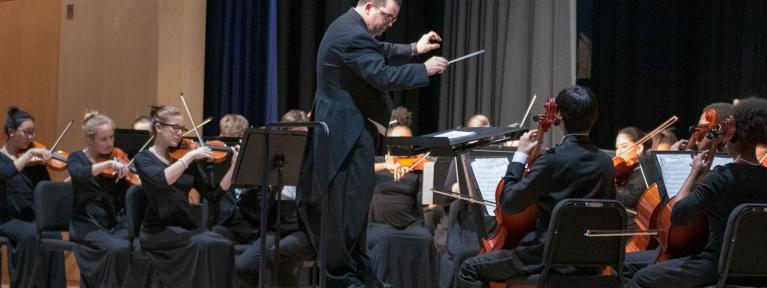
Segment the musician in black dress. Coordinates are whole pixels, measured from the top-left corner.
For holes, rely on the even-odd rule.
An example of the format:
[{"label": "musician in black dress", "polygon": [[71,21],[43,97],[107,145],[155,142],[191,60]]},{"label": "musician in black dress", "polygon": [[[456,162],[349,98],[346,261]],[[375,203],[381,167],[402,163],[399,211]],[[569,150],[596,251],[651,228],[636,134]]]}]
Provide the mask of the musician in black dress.
[{"label": "musician in black dress", "polygon": [[232,287],[234,283],[234,253],[232,243],[224,237],[211,231],[205,231],[199,225],[200,220],[192,216],[187,196],[189,191],[194,188],[207,198],[215,198],[228,189],[231,183],[232,168],[236,165],[236,154],[233,158],[230,168],[219,183],[210,183],[203,164],[195,161],[209,159],[213,156],[210,150],[204,147],[191,150],[176,161],[169,156],[169,149],[180,143],[184,130],[184,117],[178,109],[168,106],[155,106],[152,110],[152,133],[156,136],[152,147],[135,155],[135,166],[148,200],[147,210],[142,225],[140,240],[141,248],[150,255],[155,276],[164,287]]},{"label": "musician in black dress", "polygon": [[[715,284],[719,277],[717,267],[724,238],[724,233],[729,214],[737,206],[743,203],[767,203],[767,194],[763,191],[767,184],[767,168],[760,165],[755,153],[756,145],[767,145],[767,100],[755,98],[740,101],[733,108],[732,114],[735,118],[736,132],[732,140],[727,143],[727,149],[735,162],[715,167],[709,172],[712,163],[704,162],[706,150],[700,153],[693,159],[693,166],[689,175],[677,195],[679,202],[673,207],[671,221],[675,224],[682,224],[699,213],[704,213],[708,221],[709,234],[704,250],[695,255],[673,259],[653,265],[640,270],[634,275],[629,283],[629,287],[700,287]],[[635,263],[625,268],[632,269],[636,267]],[[629,261],[633,253],[626,256]]]},{"label": "musician in black dress", "polygon": [[[114,123],[108,116],[95,112],[87,112],[84,118],[83,130],[87,146],[83,149],[70,154],[67,167],[72,180],[74,199],[70,229],[70,239],[80,244],[74,249],[81,275],[81,287],[121,287],[129,273],[130,265],[130,252],[127,237],[127,228],[122,219],[124,213],[125,193],[131,184],[123,178],[128,172],[127,163],[113,160],[114,140]],[[105,170],[114,171],[114,175],[102,175]]]},{"label": "musician in black dress", "polygon": [[[9,270],[11,287],[65,287],[64,257],[62,252],[44,252],[40,249],[40,245],[34,220],[35,216],[33,197],[33,192],[37,184],[42,181],[50,180],[46,166],[34,164],[35,158],[46,160],[50,159],[51,152],[43,148],[30,148],[35,135],[35,125],[34,120],[30,114],[15,107],[10,107],[4,129],[6,136],[6,142],[0,151],[0,180],[5,183],[6,199],[9,213],[7,222],[0,226],[0,235],[7,237],[11,240],[11,246],[9,250]],[[60,233],[44,233],[42,237],[61,239]]]},{"label": "musician in black dress", "polygon": [[[616,182],[616,199],[629,209],[635,212],[638,203],[643,193],[648,187],[648,179],[646,179],[640,164],[636,164],[636,166],[625,180],[625,183]],[[644,137],[646,133],[635,127],[627,127],[620,130],[615,141],[616,155],[632,161],[639,161],[639,158],[644,158],[646,154],[645,152],[652,148],[652,141],[647,141],[640,145],[636,145],[636,141]],[[634,229],[636,225],[634,220],[636,213],[628,213],[627,224],[627,229]]]}]

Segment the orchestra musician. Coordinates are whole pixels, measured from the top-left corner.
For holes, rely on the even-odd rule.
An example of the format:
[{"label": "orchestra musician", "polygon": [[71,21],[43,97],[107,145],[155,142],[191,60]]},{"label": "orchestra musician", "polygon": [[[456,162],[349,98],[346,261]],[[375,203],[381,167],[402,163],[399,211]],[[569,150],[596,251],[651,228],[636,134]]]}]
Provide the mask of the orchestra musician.
[{"label": "orchestra musician", "polygon": [[[635,127],[627,127],[620,130],[615,141],[616,155],[629,159],[638,163],[640,157],[645,157],[647,151],[651,149],[652,145],[652,141],[647,141],[640,145],[635,145],[636,141],[644,137],[646,133]],[[648,188],[647,183],[639,164],[637,164],[626,180],[626,183],[616,184],[616,199],[629,209],[636,210],[637,204],[644,191]],[[627,220],[629,229],[633,229],[635,225],[634,220],[634,214],[629,213],[630,215]]]},{"label": "orchestra musician", "polygon": [[[4,127],[6,142],[0,151],[0,180],[4,181],[5,197],[7,201],[8,218],[0,227],[0,234],[12,240],[9,249],[9,270],[11,287],[66,287],[63,252],[49,252],[41,249],[34,220],[35,214],[33,199],[33,192],[38,183],[51,179],[45,164],[51,157],[51,152],[44,148],[33,147],[36,131],[35,122],[32,115],[15,107],[10,107]],[[43,237],[48,238],[61,239],[61,235],[57,232],[50,233],[46,232]],[[42,165],[35,162],[35,157],[44,160]]]},{"label": "orchestra musician", "polygon": [[[429,76],[442,73],[447,68],[447,60],[440,57],[433,57],[423,63],[409,63],[411,57],[428,52],[439,47],[440,36],[435,31],[423,35],[418,42],[410,44],[395,44],[380,42],[376,39],[396,22],[400,9],[400,0],[359,0],[356,5],[334,21],[327,30],[319,46],[317,57],[317,88],[313,109],[313,120],[325,122],[331,133],[327,136],[317,135],[311,130],[307,140],[298,193],[300,214],[315,249],[319,251],[321,221],[325,221],[327,236],[334,240],[323,243],[326,277],[328,287],[346,287],[354,285],[381,286],[369,265],[364,246],[369,206],[373,191],[374,171],[374,156],[376,139],[385,133],[392,107],[389,91],[412,89],[429,85]],[[326,193],[330,217],[321,218],[318,199]],[[314,155],[315,141],[319,150],[322,155]],[[313,161],[317,157],[323,161]]]},{"label": "orchestra musician", "polygon": [[[713,151],[703,150],[694,157],[691,171],[677,195],[680,200],[672,209],[672,223],[683,223],[699,213],[704,213],[708,221],[708,229],[709,233],[704,250],[698,254],[674,259],[648,266],[635,273],[629,282],[629,287],[698,287],[716,284],[719,277],[717,267],[723,242],[724,232],[729,214],[738,205],[744,203],[767,203],[767,196],[762,189],[767,183],[767,169],[759,164],[755,151],[757,145],[767,145],[767,100],[756,98],[742,100],[732,108],[736,128],[734,137],[726,145],[729,153],[736,161],[710,169],[712,163],[703,161],[705,154]],[[639,254],[631,253],[626,255],[626,261],[631,265],[623,265],[630,270],[628,275],[640,267],[637,256],[650,260]],[[645,266],[651,262],[646,261]]]},{"label": "orchestra musician", "polygon": [[[568,198],[615,199],[614,168],[610,157],[598,149],[591,141],[588,135],[598,116],[598,100],[585,88],[578,86],[571,86],[561,91],[556,97],[556,103],[561,119],[560,127],[565,135],[561,144],[542,153],[529,170],[527,176],[523,175],[528,155],[538,143],[532,142],[535,130],[525,133],[520,139],[518,149],[508,167],[502,196],[498,203],[506,213],[518,213],[535,203],[538,207],[539,215],[536,230],[524,237],[519,245],[513,250],[501,249],[470,258],[464,262],[457,276],[463,287],[486,287],[488,281],[503,281],[518,276],[540,272],[545,239],[552,210],[557,203]],[[585,273],[598,271],[577,271]]]},{"label": "orchestra musician", "polygon": [[[130,172],[127,164],[117,160],[114,156],[114,122],[106,115],[93,111],[85,113],[82,127],[85,137],[86,147],[70,154],[67,167],[72,180],[74,200],[70,230],[70,239],[79,244],[75,248],[75,254],[81,274],[82,287],[122,287],[130,271],[130,254],[127,227],[121,220],[125,203],[125,194],[131,183],[124,179]],[[114,171],[104,175],[107,170]]]},{"label": "orchestra musician", "polygon": [[183,113],[173,106],[153,106],[151,114],[152,120],[152,133],[155,137],[154,144],[148,149],[138,153],[135,157],[135,167],[140,179],[148,201],[140,235],[141,248],[150,255],[153,268],[160,284],[165,287],[232,287],[234,283],[234,250],[231,242],[221,235],[198,226],[201,220],[195,220],[187,195],[193,187],[208,199],[214,199],[230,188],[232,171],[236,164],[236,147],[232,150],[235,154],[227,172],[218,183],[211,183],[204,165],[198,161],[209,159],[213,156],[211,150],[204,146],[190,150],[175,160],[171,156],[170,150],[182,141],[182,135],[185,130]]}]

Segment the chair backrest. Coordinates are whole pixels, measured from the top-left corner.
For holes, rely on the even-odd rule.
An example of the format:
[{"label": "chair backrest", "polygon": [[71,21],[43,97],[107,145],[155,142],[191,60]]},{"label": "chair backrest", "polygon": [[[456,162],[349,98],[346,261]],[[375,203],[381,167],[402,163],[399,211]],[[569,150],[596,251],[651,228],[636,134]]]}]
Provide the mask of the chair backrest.
[{"label": "chair backrest", "polygon": [[767,277],[767,244],[767,228],[767,204],[748,203],[739,205],[730,213],[724,236],[718,269],[723,278],[730,276],[752,276]]},{"label": "chair backrest", "polygon": [[555,206],[548,231],[549,238],[546,240],[543,257],[544,271],[553,266],[599,267],[606,266],[615,266],[618,270],[622,264],[624,255],[624,239],[620,237],[585,237],[585,232],[590,229],[597,230],[624,230],[626,225],[626,212],[624,206],[614,200],[574,199],[565,199]]},{"label": "chair backrest", "polygon": [[68,231],[72,216],[73,190],[70,182],[43,181],[37,184],[33,193],[35,212],[35,221],[38,231]]},{"label": "chair backrest", "polygon": [[126,214],[129,238],[133,239],[137,237],[139,233],[140,226],[144,218],[147,204],[147,198],[141,186],[132,186],[126,191],[125,202],[125,210]]}]

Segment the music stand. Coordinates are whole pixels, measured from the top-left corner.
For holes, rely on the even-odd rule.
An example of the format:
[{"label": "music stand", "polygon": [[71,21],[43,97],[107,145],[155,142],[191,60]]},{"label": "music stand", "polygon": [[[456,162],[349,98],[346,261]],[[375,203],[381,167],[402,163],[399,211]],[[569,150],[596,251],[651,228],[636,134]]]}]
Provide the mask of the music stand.
[{"label": "music stand", "polygon": [[[274,189],[261,188],[261,208],[260,237],[266,237],[267,223],[270,193],[276,193],[277,204],[281,199],[281,192],[284,185],[297,185],[307,132],[293,131],[273,128],[304,127],[312,128],[323,127],[323,132],[327,135],[329,130],[323,122],[299,122],[295,123],[270,123],[264,128],[250,128],[244,132],[241,147],[232,177],[232,186],[253,189],[261,187],[270,187]],[[259,286],[264,287],[264,281],[266,261],[265,253],[267,253],[266,241],[260,241],[260,247],[262,255],[259,265]],[[274,257],[278,253],[280,237],[280,209],[276,209],[275,242]],[[273,274],[277,275],[278,264],[273,266]],[[326,207],[321,210],[326,213]],[[321,230],[324,235],[324,226]],[[277,281],[275,276],[272,281]]]},{"label": "music stand", "polygon": [[149,132],[144,130],[124,129],[119,128],[114,130],[114,147],[118,147],[128,154],[128,157],[132,159],[139,151],[139,150],[146,142],[151,136]]}]

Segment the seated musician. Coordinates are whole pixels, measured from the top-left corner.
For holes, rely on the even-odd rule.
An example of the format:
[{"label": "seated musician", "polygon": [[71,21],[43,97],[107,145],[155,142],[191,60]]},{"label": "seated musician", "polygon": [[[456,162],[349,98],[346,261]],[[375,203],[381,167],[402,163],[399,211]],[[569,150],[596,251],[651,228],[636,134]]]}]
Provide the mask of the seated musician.
[{"label": "seated musician", "polygon": [[151,119],[149,116],[143,115],[139,115],[134,121],[132,127],[135,130],[140,130],[151,131]]},{"label": "seated musician", "polygon": [[[282,191],[281,200],[277,207],[280,211],[280,238],[277,258],[274,258],[277,222],[273,218],[276,214],[270,211],[267,225],[269,229],[266,234],[267,260],[267,269],[275,265],[279,265],[277,271],[279,275],[272,275],[273,271],[269,269],[264,281],[267,287],[272,286],[274,278],[278,287],[298,287],[298,269],[301,263],[315,258],[315,254],[308,237],[305,232],[299,229],[298,218],[295,203],[295,186],[285,186]],[[221,225],[216,227],[217,231],[223,226],[236,233],[249,236],[232,239],[241,244],[249,244],[248,248],[237,258],[235,267],[241,287],[258,287],[259,281],[260,260],[262,255],[261,248],[262,239],[258,230],[260,226],[261,210],[260,196],[257,190],[243,190],[238,196],[235,208],[231,216]],[[281,119],[281,123],[307,122],[306,114],[303,110],[294,109],[287,112]],[[291,131],[306,131],[306,127],[291,127]]]},{"label": "seated musician", "polygon": [[[629,287],[698,287],[716,284],[718,277],[717,267],[723,242],[724,233],[729,214],[738,205],[744,203],[767,203],[767,196],[763,187],[767,186],[767,168],[760,166],[755,154],[756,145],[767,145],[767,100],[756,98],[742,100],[733,107],[732,115],[735,119],[736,132],[732,140],[727,143],[727,150],[736,161],[725,165],[718,166],[709,172],[711,163],[703,163],[705,150],[694,157],[691,171],[676,197],[680,199],[672,210],[672,223],[682,224],[699,213],[704,213],[708,221],[709,234],[704,250],[698,254],[674,259],[652,265],[640,270],[631,278]],[[627,269],[634,269],[637,265],[628,265]],[[628,261],[633,253],[626,255]]]},{"label": "seated musician", "polygon": [[[638,163],[624,183],[620,183],[616,182],[616,199],[622,203],[627,208],[635,211],[640,197],[647,188],[647,181]],[[644,144],[632,147],[636,142],[647,134],[636,127],[627,127],[620,130],[616,138],[615,146],[616,150],[616,155],[619,155],[625,159],[632,159],[638,161],[638,158],[645,157],[646,152],[651,148],[652,143],[649,141],[642,143]],[[633,229],[636,225],[634,221],[635,214],[628,212],[628,225],[629,229]]]},{"label": "seated musician", "polygon": [[[124,208],[125,193],[131,184],[123,178],[129,173],[127,163],[113,161],[114,137],[114,123],[108,116],[93,111],[85,114],[82,127],[85,135],[86,147],[70,154],[67,167],[72,180],[74,200],[70,230],[70,239],[80,244],[75,249],[78,266],[81,272],[83,287],[121,287],[129,274],[130,264],[130,253],[126,226],[118,216]],[[101,172],[108,170],[115,171],[114,175],[105,175]]]},{"label": "seated musician", "polygon": [[[714,103],[708,105],[703,109],[697,124],[699,126],[704,126],[710,123],[705,116],[707,110],[712,109],[716,112],[717,119],[721,120],[726,118],[727,116],[731,115],[732,111],[733,105],[729,103],[720,102]],[[710,141],[707,137],[703,137],[701,141],[695,145],[697,147],[691,147],[691,145],[687,145],[688,140],[683,139],[678,141],[673,145],[670,148],[671,151],[677,151],[681,150],[679,145],[686,145],[684,150],[688,150],[703,151],[708,149],[710,145]]]},{"label": "seated musician", "polygon": [[[209,222],[212,224],[220,224],[225,221],[233,212],[234,208],[244,189],[236,188],[227,190],[220,198],[210,201],[210,209]],[[220,119],[219,124],[219,136],[230,138],[241,138],[245,130],[250,127],[249,121],[244,116],[237,114],[227,114]],[[239,243],[249,243],[255,235],[255,231],[253,231],[249,225],[245,225],[237,230],[236,234],[222,234],[229,239]],[[224,175],[226,172],[231,162],[231,155],[229,155],[224,163],[213,165],[214,175]],[[254,227],[259,225],[256,223]]]},{"label": "seated musician", "polygon": [[[390,156],[383,160],[389,162],[394,166],[394,170],[377,171],[375,175],[376,183],[370,207],[370,215],[367,238],[368,254],[371,260],[372,268],[381,281],[388,283],[396,287],[437,287],[437,282],[432,277],[436,268],[433,262],[436,256],[432,234],[424,227],[423,212],[419,194],[422,181],[421,173],[417,171],[410,171],[409,166],[399,165],[397,156]],[[386,131],[388,137],[412,137],[412,132],[407,126],[396,125]],[[391,259],[400,259],[400,261],[391,261]]]},{"label": "seated musician", "polygon": [[[32,147],[35,134],[35,123],[33,117],[27,112],[20,110],[16,107],[10,107],[4,129],[6,136],[6,142],[0,151],[0,183],[4,182],[9,214],[9,219],[0,226],[0,235],[7,237],[11,240],[11,245],[8,250],[9,254],[9,269],[11,287],[66,287],[63,252],[46,252],[40,249],[40,245],[34,220],[35,214],[33,199],[33,192],[37,184],[50,179],[46,166],[35,163],[34,158],[50,159],[52,153],[44,148],[36,148]],[[56,233],[44,233],[42,237],[61,239],[61,234]]]},{"label": "seated musician", "polygon": [[138,153],[135,157],[135,167],[148,201],[140,235],[140,243],[143,251],[147,252],[150,256],[157,281],[164,287],[232,287],[234,281],[233,276],[234,252],[231,242],[219,234],[204,230],[193,215],[187,195],[193,187],[208,199],[218,197],[230,187],[232,174],[236,161],[232,162],[226,174],[216,183],[210,180],[204,164],[196,160],[211,159],[212,153],[208,148],[202,147],[191,150],[176,160],[171,157],[171,149],[179,144],[185,130],[183,113],[176,108],[169,106],[154,106],[151,113],[152,121],[152,133],[155,137],[154,144],[148,149]]},{"label": "seated musician", "polygon": [[652,146],[650,151],[667,151],[671,150],[671,146],[679,140],[675,133],[673,128],[669,128],[664,130],[652,137]]},{"label": "seated musician", "polygon": [[463,287],[486,287],[488,281],[504,281],[511,278],[540,272],[545,239],[553,208],[559,202],[568,198],[611,199],[615,198],[614,175],[614,168],[610,157],[598,149],[591,141],[588,135],[597,118],[598,112],[597,99],[585,88],[578,86],[571,86],[561,91],[555,98],[561,120],[560,127],[565,135],[561,144],[542,153],[540,157],[530,168],[528,175],[523,175],[528,155],[538,143],[532,142],[535,130],[525,133],[520,140],[518,150],[508,168],[505,178],[506,183],[499,203],[505,213],[514,213],[522,211],[532,204],[537,205],[539,213],[536,230],[525,236],[515,249],[495,251],[470,258],[463,263],[458,276]]},{"label": "seated musician", "polygon": [[[435,237],[435,246],[438,252],[440,266],[439,287],[457,287],[456,276],[461,264],[467,259],[478,254],[480,248],[477,238],[476,229],[473,223],[472,216],[465,201],[455,200],[449,197],[435,197],[435,199],[441,199],[431,211],[435,211],[441,217],[433,217],[439,220],[438,224],[433,224],[436,228],[434,233]],[[460,193],[455,161],[452,161],[443,185],[443,189],[453,193]],[[471,116],[467,121],[465,126],[471,128],[478,127],[490,127],[490,121],[485,115],[478,114]],[[441,209],[443,213],[438,213]]]}]

